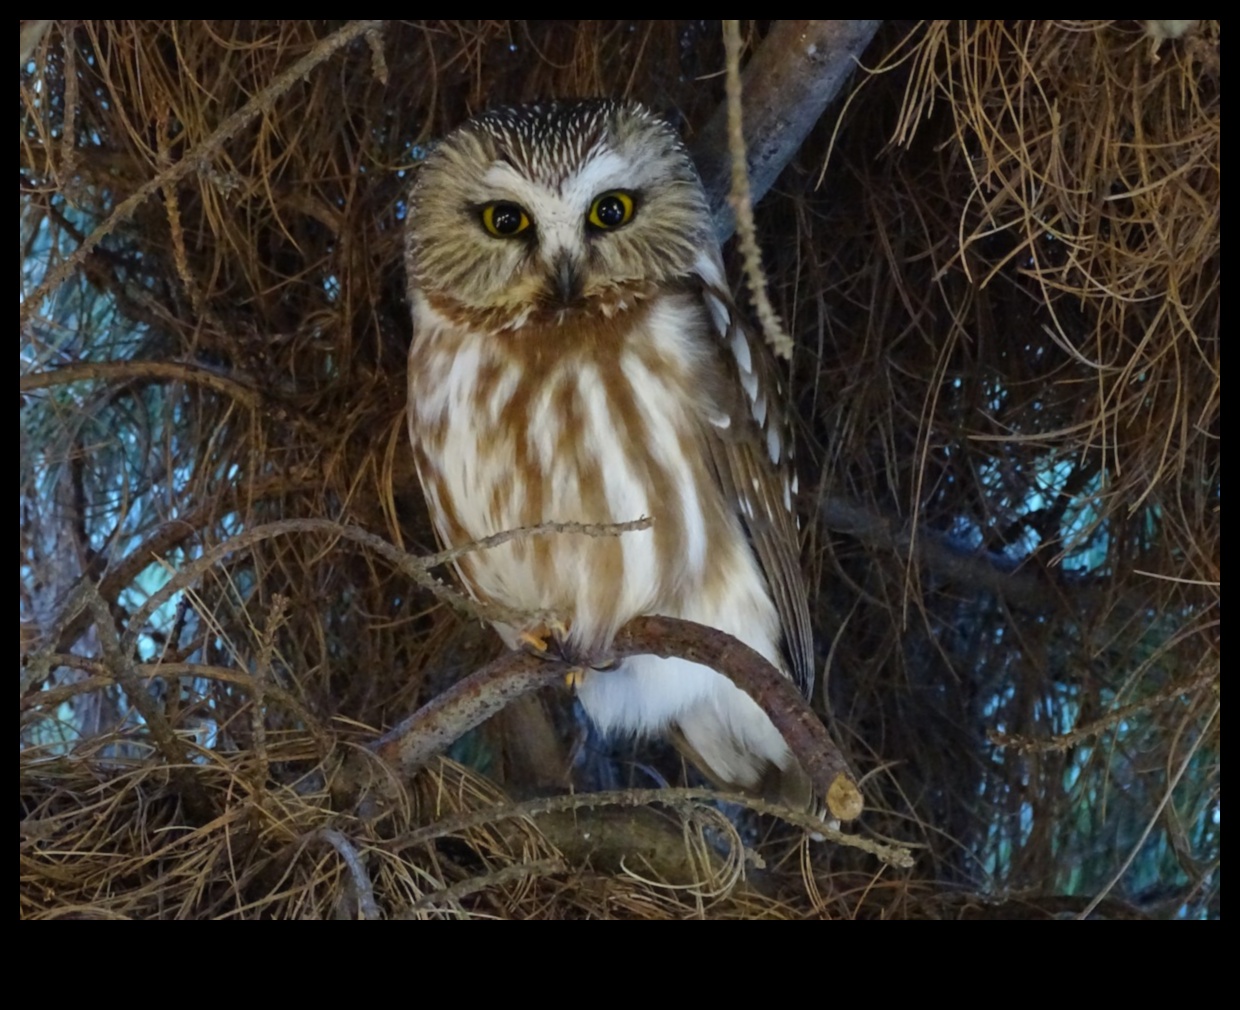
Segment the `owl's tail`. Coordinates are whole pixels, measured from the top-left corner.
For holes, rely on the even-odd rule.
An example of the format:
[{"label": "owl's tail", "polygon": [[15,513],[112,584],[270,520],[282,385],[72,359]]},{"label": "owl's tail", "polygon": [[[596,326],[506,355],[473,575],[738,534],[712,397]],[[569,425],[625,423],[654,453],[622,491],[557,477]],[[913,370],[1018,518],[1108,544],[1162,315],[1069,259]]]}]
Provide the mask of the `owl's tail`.
[{"label": "owl's tail", "polygon": [[[668,737],[675,747],[720,790],[746,792],[797,811],[804,811],[823,816],[821,798],[814,796],[811,780],[784,744],[781,754],[760,753],[747,745],[751,742],[738,739],[720,721],[689,713],[680,723],[669,728]],[[713,723],[703,744],[702,736],[708,722]],[[767,721],[770,732],[777,732]]]}]

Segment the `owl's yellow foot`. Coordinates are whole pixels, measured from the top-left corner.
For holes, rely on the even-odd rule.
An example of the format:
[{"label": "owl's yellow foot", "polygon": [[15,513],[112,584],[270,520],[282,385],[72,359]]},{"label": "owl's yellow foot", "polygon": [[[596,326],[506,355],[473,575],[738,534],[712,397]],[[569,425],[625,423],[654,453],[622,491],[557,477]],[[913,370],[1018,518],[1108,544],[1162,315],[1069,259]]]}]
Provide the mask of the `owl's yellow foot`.
[{"label": "owl's yellow foot", "polygon": [[519,632],[517,637],[524,650],[537,656],[545,658],[549,657],[549,649],[548,636],[545,629],[539,628]]},{"label": "owl's yellow foot", "polygon": [[588,666],[576,662],[566,675],[566,686],[575,689],[580,689],[588,673],[605,671],[615,668],[619,662],[613,658],[589,662]]},{"label": "owl's yellow foot", "polygon": [[524,651],[542,659],[567,663],[571,667],[565,676],[566,686],[572,689],[580,689],[588,672],[608,670],[616,666],[617,662],[614,658],[594,659],[569,645],[569,629],[564,623],[553,618],[543,625],[538,625],[518,632],[517,639]]},{"label": "owl's yellow foot", "polygon": [[520,631],[517,636],[519,642],[526,651],[540,658],[549,659],[564,659],[563,645],[567,640],[569,632],[567,626],[559,620],[551,619],[545,624]]}]

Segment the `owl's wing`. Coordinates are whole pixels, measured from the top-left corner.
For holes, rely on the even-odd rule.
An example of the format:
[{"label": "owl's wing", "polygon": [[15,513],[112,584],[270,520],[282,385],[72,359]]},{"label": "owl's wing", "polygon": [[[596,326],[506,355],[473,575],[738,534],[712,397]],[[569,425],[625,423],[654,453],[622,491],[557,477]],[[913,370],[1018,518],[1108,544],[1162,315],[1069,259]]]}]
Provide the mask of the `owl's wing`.
[{"label": "owl's wing", "polygon": [[793,502],[797,479],[792,466],[792,440],[787,421],[784,392],[766,344],[748,332],[724,284],[722,269],[716,261],[704,258],[699,271],[702,298],[712,327],[720,340],[729,377],[718,417],[711,417],[707,435],[718,478],[727,499],[735,503],[738,514],[747,531],[779,615],[793,678],[807,699],[811,696],[814,682],[813,646],[809,612],[799,557],[799,542]]}]

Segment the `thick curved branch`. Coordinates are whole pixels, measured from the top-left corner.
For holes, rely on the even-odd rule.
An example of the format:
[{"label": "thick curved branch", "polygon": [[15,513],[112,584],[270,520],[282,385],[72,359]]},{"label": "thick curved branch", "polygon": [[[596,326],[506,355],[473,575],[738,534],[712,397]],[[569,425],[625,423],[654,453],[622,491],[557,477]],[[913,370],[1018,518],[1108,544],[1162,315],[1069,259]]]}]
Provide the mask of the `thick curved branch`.
[{"label": "thick curved branch", "polygon": [[815,795],[825,798],[829,812],[840,820],[854,820],[863,810],[863,800],[845,759],[792,681],[780,673],[757,652],[725,632],[692,622],[665,617],[650,616],[633,619],[618,633],[612,648],[621,656],[652,654],[665,658],[677,657],[705,665],[728,677],[763,709],[782,736],[813,784]]},{"label": "thick curved branch", "polygon": [[[617,660],[641,654],[680,658],[705,665],[728,677],[766,712],[813,783],[815,795],[825,799],[828,811],[839,820],[854,820],[864,808],[861,794],[842,754],[793,684],[758,653],[726,633],[693,622],[664,617],[638,617],[621,629],[613,642],[611,654]],[[441,750],[520,696],[539,687],[563,682],[572,666],[516,652],[500,658],[453,686],[384,736],[374,747],[380,756],[407,776]],[[607,677],[607,670],[586,674]]]},{"label": "thick curved branch", "polygon": [[[765,195],[856,66],[857,58],[869,43],[881,22],[877,20],[777,20],[745,67],[742,79],[747,162],[752,199],[755,204]],[[727,199],[732,184],[728,137],[727,105],[725,101],[696,139],[692,150],[715,217],[717,233],[721,242],[728,240],[735,228],[735,215]]]}]

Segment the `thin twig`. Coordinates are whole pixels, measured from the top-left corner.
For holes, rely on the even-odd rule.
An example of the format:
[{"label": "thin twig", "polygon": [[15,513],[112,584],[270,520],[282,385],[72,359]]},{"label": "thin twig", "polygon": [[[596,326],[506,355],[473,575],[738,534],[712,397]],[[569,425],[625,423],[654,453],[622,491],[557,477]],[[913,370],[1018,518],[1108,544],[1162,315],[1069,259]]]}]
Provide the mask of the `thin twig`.
[{"label": "thin twig", "polygon": [[194,363],[131,360],[110,362],[83,362],[54,369],[35,372],[19,377],[19,390],[23,393],[65,384],[89,380],[114,381],[118,379],[171,379],[204,386],[226,395],[248,407],[257,407],[262,399],[256,390],[207,367]]},{"label": "thin twig", "polygon": [[319,828],[311,837],[328,843],[341,857],[349,871],[357,893],[358,910],[359,918],[363,920],[378,920],[382,918],[382,912],[375,897],[373,885],[363,863],[360,855],[354,845],[337,830],[328,828]]},{"label": "thin twig", "polygon": [[[51,709],[77,696],[108,688],[119,682],[111,668],[102,660],[61,653],[49,653],[44,658],[51,669],[64,668],[85,670],[93,674],[85,679],[36,691],[27,691],[19,701],[19,712],[38,708]],[[157,679],[169,682],[178,677],[206,679],[234,685],[254,691],[254,676],[246,671],[211,665],[183,662],[161,662],[150,664],[134,664],[133,673],[144,684]],[[267,703],[279,703],[305,727],[316,728],[317,720],[293,694],[273,681],[268,681],[263,688]]]},{"label": "thin twig", "polygon": [[997,747],[1009,747],[1021,753],[1041,753],[1066,750],[1092,738],[1117,728],[1135,716],[1219,683],[1217,672],[1212,671],[1183,682],[1174,682],[1136,702],[1116,708],[1106,715],[1065,733],[1043,738],[1011,733],[987,732],[988,739]]},{"label": "thin twig", "polygon": [[[167,582],[149,596],[132,617],[120,642],[121,653],[130,657],[148,618],[176,593],[192,585],[229,555],[246,552],[265,540],[296,533],[324,533],[366,546],[392,563],[395,568],[441,600],[481,620],[519,625],[544,622],[552,616],[539,612],[527,613],[470,599],[432,575],[431,570],[472,551],[486,549],[519,537],[555,534],[616,535],[649,527],[649,518],[614,524],[550,523],[501,533],[426,557],[412,556],[375,534],[330,520],[305,518],[264,524],[227,539],[172,573]],[[97,587],[86,578],[77,584],[63,605],[54,629],[42,649],[32,651],[21,681],[23,697],[32,686],[47,681],[51,668],[50,657],[56,653],[56,647],[71,626],[79,633],[84,626],[78,619],[92,595],[100,595]]]},{"label": "thin twig", "polygon": [[161,706],[154,703],[135,670],[130,651],[121,646],[111,614],[92,583],[85,582],[84,603],[93,617],[106,664],[125,691],[129,703],[142,719],[157,750],[168,766],[170,777],[191,815],[198,819],[208,819],[216,813],[203,787],[200,777],[193,773],[187,746],[172,728]]},{"label": "thin twig", "polygon": [[744,271],[752,302],[767,343],[774,353],[785,359],[791,359],[793,344],[769,301],[766,282],[761,263],[761,254],[757,244],[742,124],[742,102],[739,60],[742,44],[737,20],[724,20],[724,37],[727,54],[727,74],[726,79],[728,126],[728,144],[731,155],[731,189],[728,201],[735,215],[738,240],[744,266]]},{"label": "thin twig", "polygon": [[489,888],[502,886],[512,881],[557,874],[567,873],[567,864],[561,859],[549,858],[515,864],[490,873],[472,877],[440,890],[425,895],[415,901],[409,908],[410,913],[439,904],[455,902],[468,895]]},{"label": "thin twig", "polygon": [[[324,480],[319,474],[294,478],[281,475],[226,490],[214,497],[208,497],[201,506],[164,523],[150,532],[146,539],[123,558],[108,568],[99,581],[97,591],[109,605],[114,604],[121,592],[149,566],[156,563],[173,548],[196,534],[209,523],[234,510],[243,503],[248,506],[277,495],[321,489]],[[64,653],[72,647],[89,623],[89,616],[80,611],[60,620],[58,632],[48,636],[47,641],[56,652]]]},{"label": "thin twig", "polygon": [[570,522],[549,522],[503,531],[468,543],[444,550],[423,560],[431,568],[455,561],[459,557],[484,549],[489,549],[512,540],[536,535],[557,534],[578,534],[593,537],[616,536],[624,533],[649,529],[653,524],[651,517],[642,517],[631,521],[607,524]]},{"label": "thin twig", "polygon": [[[79,83],[77,65],[77,49],[74,37],[75,21],[63,21],[60,25],[64,66],[64,91],[63,102],[64,118],[61,141],[62,158],[58,173],[63,191],[70,203],[81,190],[80,182],[77,177],[80,154],[77,144],[77,130],[76,126],[79,98]],[[63,220],[63,215],[58,213],[58,217]]]},{"label": "thin twig", "polygon": [[330,520],[306,518],[280,521],[257,526],[220,543],[172,574],[167,583],[151,594],[133,616],[122,640],[122,648],[127,652],[132,650],[149,617],[177,592],[193,584],[228,555],[247,551],[264,540],[295,533],[324,533],[363,545],[391,562],[396,569],[443,601],[481,620],[519,625],[544,622],[553,615],[538,612],[528,613],[473,600],[431,575],[430,570],[446,563],[466,551],[486,549],[489,539],[501,543],[516,537],[553,533],[582,533],[600,535],[643,527],[647,520],[610,525],[599,524],[549,523],[514,531],[508,531],[477,542],[425,557],[410,555],[375,534]]},{"label": "thin twig", "polygon": [[1060,571],[1053,576],[1043,569],[1021,564],[995,551],[978,550],[958,544],[946,535],[888,518],[839,497],[828,496],[823,498],[819,507],[819,516],[825,528],[851,536],[868,545],[891,551],[903,559],[914,558],[939,578],[952,580],[990,593],[1014,606],[1032,609],[1059,609],[1070,603],[1074,609],[1083,610],[1093,606],[1100,594],[1108,591],[1109,579]]},{"label": "thin twig", "polygon": [[141,678],[137,675],[129,652],[122,649],[112,616],[106,604],[95,590],[93,584],[88,584],[87,607],[92,615],[106,665],[125,692],[129,702],[142,718],[156,747],[170,765],[184,765],[188,763],[187,750],[168,722],[161,707],[153,703]]},{"label": "thin twig", "polygon": [[271,608],[260,638],[259,649],[252,684],[253,694],[250,707],[250,714],[253,749],[257,759],[257,765],[253,780],[256,790],[265,792],[269,768],[269,762],[265,721],[267,712],[265,695],[267,686],[271,678],[272,661],[276,648],[276,636],[286,619],[289,602],[287,596],[277,593],[272,596]]}]

